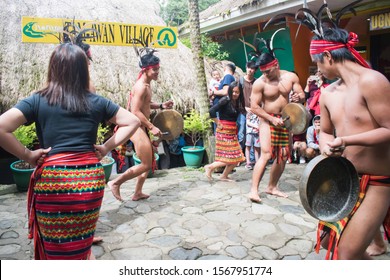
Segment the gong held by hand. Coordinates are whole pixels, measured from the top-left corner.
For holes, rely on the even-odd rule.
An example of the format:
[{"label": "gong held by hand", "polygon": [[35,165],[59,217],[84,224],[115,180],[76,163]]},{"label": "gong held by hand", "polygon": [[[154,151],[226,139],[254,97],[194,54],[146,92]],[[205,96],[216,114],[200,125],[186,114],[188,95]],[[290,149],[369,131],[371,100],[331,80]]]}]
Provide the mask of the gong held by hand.
[{"label": "gong held by hand", "polygon": [[306,110],[306,109],[302,104],[296,103],[289,103],[283,108],[282,113],[282,119],[284,122],[286,128],[296,135],[303,134],[301,133],[305,132],[309,125],[309,115]]},{"label": "gong held by hand", "polygon": [[349,215],[358,200],[360,190],[359,183],[359,175],[352,163],[347,159],[343,157],[331,157],[320,155],[310,161],[305,168],[300,180],[299,187],[299,191],[300,199],[305,210],[313,217],[320,220],[328,222],[335,222],[340,220]]},{"label": "gong held by hand", "polygon": [[152,122],[154,126],[158,127],[162,133],[160,139],[165,140],[172,140],[179,136],[183,131],[184,122],[181,114],[178,112],[172,109],[168,109],[160,112],[155,116]]}]

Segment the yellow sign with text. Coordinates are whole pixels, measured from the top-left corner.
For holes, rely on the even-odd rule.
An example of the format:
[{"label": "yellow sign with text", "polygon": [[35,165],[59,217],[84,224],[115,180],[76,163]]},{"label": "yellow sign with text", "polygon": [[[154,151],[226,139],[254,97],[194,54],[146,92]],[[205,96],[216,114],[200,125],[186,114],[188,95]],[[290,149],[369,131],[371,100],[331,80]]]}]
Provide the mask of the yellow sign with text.
[{"label": "yellow sign with text", "polygon": [[383,13],[372,15],[371,14],[370,21],[370,31],[385,29],[390,28],[390,12],[386,12],[388,13]]},{"label": "yellow sign with text", "polygon": [[[22,17],[22,42],[35,43],[50,43],[59,44],[59,35],[67,25],[76,25],[81,29],[86,28],[94,29],[86,34],[94,35],[94,38],[86,39],[85,42],[92,45],[123,46],[147,46],[157,48],[177,48],[177,28],[161,26],[144,25],[108,22],[101,22],[82,20],[51,18]],[[141,41],[142,44],[138,43],[134,44],[134,39]]]}]

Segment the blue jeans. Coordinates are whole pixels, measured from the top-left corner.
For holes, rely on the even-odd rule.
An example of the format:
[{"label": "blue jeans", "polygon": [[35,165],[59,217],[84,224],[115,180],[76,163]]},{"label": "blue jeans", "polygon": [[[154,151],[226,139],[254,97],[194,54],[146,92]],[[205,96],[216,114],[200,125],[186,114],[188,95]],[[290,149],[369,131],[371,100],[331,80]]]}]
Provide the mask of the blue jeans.
[{"label": "blue jeans", "polygon": [[[244,153],[245,153],[246,143],[246,115],[240,113],[237,118],[238,134],[237,132],[238,141]],[[250,160],[251,162],[255,162],[255,159],[254,150],[252,146],[250,153]]]},{"label": "blue jeans", "polygon": [[237,118],[238,134],[237,133],[238,141],[242,149],[245,150],[246,130],[246,115],[240,113]]}]

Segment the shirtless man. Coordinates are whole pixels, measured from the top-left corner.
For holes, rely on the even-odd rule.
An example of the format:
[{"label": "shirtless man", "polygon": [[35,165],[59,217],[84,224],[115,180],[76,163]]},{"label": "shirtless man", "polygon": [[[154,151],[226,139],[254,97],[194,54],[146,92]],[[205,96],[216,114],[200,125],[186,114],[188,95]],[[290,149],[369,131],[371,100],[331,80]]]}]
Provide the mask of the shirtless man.
[{"label": "shirtless man", "polygon": [[[346,225],[337,233],[342,236],[332,241],[329,237],[336,235],[328,223],[320,222],[319,230],[328,233],[321,244],[328,249],[329,242],[334,259],[370,259],[370,255],[365,251],[372,241],[378,238],[379,230],[382,223],[388,234],[390,227],[390,119],[387,111],[390,106],[390,84],[384,75],[371,69],[360,55],[353,47],[358,41],[357,35],[338,28],[324,30],[322,35],[313,37],[310,47],[310,52],[312,59],[327,79],[339,79],[323,90],[320,101],[321,111],[321,123],[320,148],[323,154],[330,156],[343,156],[351,161],[362,178],[360,187],[365,196],[357,210],[347,217]],[[383,245],[379,250],[385,251]],[[332,250],[335,246],[338,250]],[[340,152],[337,148],[342,148]]]},{"label": "shirtless man", "polygon": [[[122,200],[120,193],[120,186],[126,181],[137,176],[137,180],[134,194],[132,198],[133,201],[149,198],[149,195],[142,192],[142,188],[146,179],[151,166],[154,152],[153,148],[146,131],[149,131],[153,136],[158,138],[161,137],[161,131],[150,122],[151,109],[168,109],[173,107],[173,101],[167,101],[163,103],[157,103],[152,101],[152,91],[150,86],[151,80],[157,80],[160,68],[159,63],[160,59],[153,54],[152,50],[141,57],[140,62],[141,72],[132,90],[131,97],[131,112],[137,116],[141,122],[141,127],[130,139],[134,144],[135,151],[141,162],[140,164],[131,167],[118,177],[108,183],[109,186],[113,194],[118,200]],[[158,145],[158,141],[153,141],[153,145]]]},{"label": "shirtless man", "polygon": [[[116,199],[123,201],[122,197],[120,195],[120,187],[124,182],[140,175],[145,172],[148,172],[152,166],[152,150],[149,138],[146,134],[142,128],[138,128],[136,132],[132,135],[130,139],[134,144],[134,145],[137,150],[144,151],[140,157],[142,160],[141,164],[135,165],[115,179],[107,183]],[[83,42],[81,46],[86,54],[89,60],[88,59],[89,65],[92,60],[91,50],[89,45]],[[140,189],[136,190],[133,196],[133,200],[137,200],[141,197],[146,196],[142,192],[142,185]],[[103,238],[99,236],[94,236],[93,243],[96,244],[102,242]],[[90,79],[89,90],[95,93],[96,89],[94,85]],[[97,150],[96,153],[100,153]]]},{"label": "shirtless man", "polygon": [[[289,103],[289,97],[294,102],[303,102],[305,95],[299,82],[298,76],[294,73],[283,70],[280,70],[278,61],[274,56],[272,51],[269,53],[262,53],[258,59],[258,63],[263,74],[253,85],[251,97],[251,111],[260,117],[260,129],[259,129],[261,148],[261,154],[259,159],[256,163],[253,170],[251,191],[249,197],[251,201],[257,203],[261,202],[258,190],[260,182],[264,174],[267,163],[271,158],[274,159],[271,169],[269,182],[265,192],[269,194],[281,197],[287,197],[287,194],[279,190],[277,184],[285,167],[285,164],[290,155],[290,143],[289,138],[290,134],[284,126],[284,122],[281,118],[282,109]],[[271,142],[271,134],[273,139],[278,138],[277,144]]]}]

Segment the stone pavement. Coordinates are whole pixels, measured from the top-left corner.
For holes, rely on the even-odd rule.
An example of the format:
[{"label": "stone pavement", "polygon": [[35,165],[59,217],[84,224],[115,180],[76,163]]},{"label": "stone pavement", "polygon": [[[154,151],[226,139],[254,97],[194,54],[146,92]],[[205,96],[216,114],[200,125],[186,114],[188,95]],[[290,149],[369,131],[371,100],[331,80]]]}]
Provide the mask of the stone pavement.
[{"label": "stone pavement", "polygon": [[[145,182],[144,191],[152,196],[148,199],[135,202],[130,200],[134,187],[134,179],[123,184],[121,193],[126,202],[116,201],[107,187],[95,236],[102,236],[105,241],[93,246],[93,252],[99,260],[185,260],[202,259],[246,260],[257,259],[278,260],[323,259],[325,255],[324,249],[318,255],[313,250],[316,233],[316,220],[307,214],[301,205],[298,190],[298,184],[305,165],[287,164],[286,169],[280,181],[280,188],[289,194],[289,198],[279,198],[261,193],[263,204],[252,204],[246,196],[249,192],[252,172],[241,166],[231,176],[236,182],[217,181],[219,174],[214,174],[214,182],[209,182],[203,172],[203,168],[196,170],[184,167],[158,171]],[[32,241],[27,238],[26,193],[18,193],[14,185],[0,187],[0,259],[12,259],[27,260],[33,258]],[[264,190],[269,178],[269,166],[260,185],[260,191]],[[390,246],[388,253],[376,258],[390,260]]]}]

